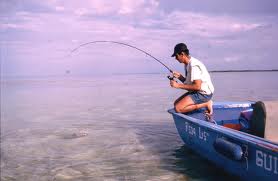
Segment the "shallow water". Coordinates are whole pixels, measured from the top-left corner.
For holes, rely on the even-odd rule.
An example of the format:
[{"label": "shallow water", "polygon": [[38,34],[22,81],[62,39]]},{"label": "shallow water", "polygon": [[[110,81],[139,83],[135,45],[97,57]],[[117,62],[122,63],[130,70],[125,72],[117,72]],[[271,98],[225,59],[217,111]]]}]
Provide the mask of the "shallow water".
[{"label": "shallow water", "polygon": [[[166,77],[161,74],[153,75],[117,75],[109,77],[83,77],[75,78],[69,77],[59,78],[55,77],[45,78],[6,79],[1,81],[1,180],[150,180],[231,180],[236,178],[225,173],[192,151],[185,147],[178,134],[171,116],[167,113],[167,109],[172,107],[172,103],[183,91],[170,88]],[[278,72],[257,72],[255,73],[213,73],[212,75],[216,90],[214,98],[215,101],[278,100],[278,84],[274,77],[278,77]]]}]

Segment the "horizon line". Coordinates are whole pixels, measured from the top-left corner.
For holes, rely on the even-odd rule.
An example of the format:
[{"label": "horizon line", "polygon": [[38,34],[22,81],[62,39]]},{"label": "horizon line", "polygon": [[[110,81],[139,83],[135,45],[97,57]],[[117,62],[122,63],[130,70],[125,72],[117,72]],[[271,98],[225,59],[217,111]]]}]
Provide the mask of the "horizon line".
[{"label": "horizon line", "polygon": [[[1,78],[5,78],[25,77],[50,77],[63,76],[67,76],[71,77],[74,76],[80,77],[84,76],[105,75],[103,74],[74,74],[70,73],[72,74],[58,74],[40,75],[0,75],[0,80]],[[241,70],[211,70],[207,72],[213,73],[217,73],[234,72],[270,72],[277,72],[278,70],[278,69],[264,69],[252,70],[245,69]],[[112,73],[108,75],[135,75],[152,74],[166,74],[163,72],[139,72],[135,73]],[[104,74],[107,75],[109,74]]]},{"label": "horizon line", "polygon": [[267,72],[278,71],[278,69],[257,69],[259,70],[254,69],[252,70],[245,69],[241,70],[212,70],[208,72]]}]

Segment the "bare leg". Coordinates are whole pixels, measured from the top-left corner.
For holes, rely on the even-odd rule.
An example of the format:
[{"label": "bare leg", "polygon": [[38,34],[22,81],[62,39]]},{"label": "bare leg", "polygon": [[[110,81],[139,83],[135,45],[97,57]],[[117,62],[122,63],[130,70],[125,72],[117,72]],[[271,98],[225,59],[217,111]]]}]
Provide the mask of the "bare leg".
[{"label": "bare leg", "polygon": [[[181,99],[175,102],[175,111],[180,113],[184,113],[189,112],[193,109],[192,108],[188,106],[194,106],[195,107],[194,103],[190,96],[186,95],[185,97],[180,97]],[[187,106],[188,107],[190,108],[188,110]]]},{"label": "bare leg", "polygon": [[190,96],[186,96],[182,98],[182,99],[177,102],[175,102],[175,108],[176,112],[185,113],[202,108],[206,107],[208,111],[207,111],[206,115],[209,117],[213,114],[213,110],[212,105],[213,104],[212,100],[209,101],[204,103],[198,104],[194,104],[194,103]]},{"label": "bare leg", "polygon": [[190,93],[188,92],[186,93],[181,96],[174,102],[174,106],[177,106],[175,105],[179,102]]},{"label": "bare leg", "polygon": [[187,110],[191,111],[202,108],[207,108],[207,113],[205,114],[212,115],[213,111],[212,105],[212,101],[211,100],[209,101],[204,103],[191,105],[186,108]]}]

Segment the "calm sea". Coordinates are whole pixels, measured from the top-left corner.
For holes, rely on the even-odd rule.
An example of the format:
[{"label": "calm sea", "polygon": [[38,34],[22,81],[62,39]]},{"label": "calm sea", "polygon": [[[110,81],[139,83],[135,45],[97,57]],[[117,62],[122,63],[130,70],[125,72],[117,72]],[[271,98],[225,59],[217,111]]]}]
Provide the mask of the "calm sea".
[{"label": "calm sea", "polygon": [[[153,180],[231,180],[235,178],[227,174],[187,148],[181,140],[176,130],[172,117],[167,113],[167,109],[172,108],[173,101],[185,91],[170,88],[168,79],[162,74],[143,74],[141,75],[118,75],[106,77],[81,77],[77,78],[69,77],[60,78],[56,77],[40,78],[17,78],[1,80],[1,180],[21,180],[28,181],[53,180],[57,181],[68,180],[77,181],[82,180]],[[213,101],[278,100],[278,72],[252,72],[250,73],[211,73],[216,90]]]}]

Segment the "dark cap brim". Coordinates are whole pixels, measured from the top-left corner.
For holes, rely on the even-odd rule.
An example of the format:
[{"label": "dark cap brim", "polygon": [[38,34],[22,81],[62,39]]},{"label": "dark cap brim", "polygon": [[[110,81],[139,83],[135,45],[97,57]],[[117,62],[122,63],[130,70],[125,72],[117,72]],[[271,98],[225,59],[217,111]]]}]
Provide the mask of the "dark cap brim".
[{"label": "dark cap brim", "polygon": [[171,57],[175,57],[176,53],[173,53]]}]

